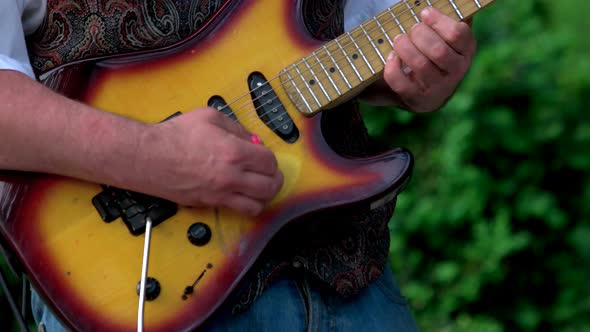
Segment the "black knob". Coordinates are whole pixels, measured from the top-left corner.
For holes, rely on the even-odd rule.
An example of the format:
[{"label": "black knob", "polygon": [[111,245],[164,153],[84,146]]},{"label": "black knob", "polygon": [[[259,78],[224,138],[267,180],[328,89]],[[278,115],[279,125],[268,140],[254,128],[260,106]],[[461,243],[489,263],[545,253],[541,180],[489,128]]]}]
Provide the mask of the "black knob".
[{"label": "black knob", "polygon": [[[159,296],[161,289],[160,284],[157,279],[150,277],[149,276],[146,280],[145,291],[145,298],[147,301],[151,301],[155,299]],[[138,295],[140,294],[141,284],[141,279],[136,286],[136,291]]]},{"label": "black knob", "polygon": [[210,240],[212,235],[211,230],[208,225],[200,222],[191,225],[188,230],[187,235],[190,242],[194,245],[199,246],[203,246],[207,244]]}]

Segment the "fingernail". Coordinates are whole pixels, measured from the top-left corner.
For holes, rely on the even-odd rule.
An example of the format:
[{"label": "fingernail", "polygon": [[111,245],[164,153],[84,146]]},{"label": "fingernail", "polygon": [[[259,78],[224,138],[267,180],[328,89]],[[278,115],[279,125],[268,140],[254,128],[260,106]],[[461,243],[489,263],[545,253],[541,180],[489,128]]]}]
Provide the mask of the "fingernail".
[{"label": "fingernail", "polygon": [[250,141],[254,144],[262,144],[261,140],[259,136],[255,134],[251,134]]},{"label": "fingernail", "polygon": [[431,13],[431,11],[432,11],[430,7],[428,7],[423,10],[422,11],[421,13],[422,19],[426,19]]},{"label": "fingernail", "polygon": [[395,52],[393,51],[389,53],[387,60],[387,62],[390,62],[394,60],[396,55],[395,56]]},{"label": "fingernail", "polygon": [[408,75],[412,72],[412,69],[405,64],[402,64],[402,68],[401,68],[403,73],[407,76]]}]

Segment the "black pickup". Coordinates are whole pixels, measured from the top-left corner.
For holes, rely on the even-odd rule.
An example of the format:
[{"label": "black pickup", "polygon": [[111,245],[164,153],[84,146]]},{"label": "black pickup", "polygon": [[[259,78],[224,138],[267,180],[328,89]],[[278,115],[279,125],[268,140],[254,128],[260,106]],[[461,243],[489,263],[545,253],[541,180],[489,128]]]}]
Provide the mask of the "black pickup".
[{"label": "black pickup", "polygon": [[286,142],[291,143],[295,142],[299,137],[299,131],[271,86],[263,75],[259,73],[252,73],[249,78],[248,81],[252,99],[259,117],[270,129]]}]

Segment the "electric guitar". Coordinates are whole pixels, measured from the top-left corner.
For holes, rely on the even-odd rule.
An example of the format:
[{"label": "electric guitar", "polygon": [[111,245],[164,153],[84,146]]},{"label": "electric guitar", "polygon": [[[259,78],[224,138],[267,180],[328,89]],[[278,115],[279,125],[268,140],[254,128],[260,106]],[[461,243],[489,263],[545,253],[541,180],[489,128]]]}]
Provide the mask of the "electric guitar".
[{"label": "electric guitar", "polygon": [[[395,36],[405,32],[420,19],[419,12],[429,5],[458,20],[466,19],[494,1],[490,0],[404,0],[335,40],[325,43],[312,38],[303,25],[297,0],[242,0],[234,3],[232,10],[223,9],[219,17],[203,28],[209,30],[205,39],[187,40],[173,47],[139,55],[106,59],[92,65],[91,70],[82,74],[88,78],[78,99],[95,107],[145,122],[158,122],[178,111],[189,111],[207,105],[217,108],[259,137],[275,154],[285,179],[282,189],[265,211],[256,218],[244,216],[228,209],[182,207],[161,199],[106,186],[52,175],[4,172],[0,177],[0,231],[9,249],[13,252],[32,282],[66,325],[75,330],[130,331],[137,327],[138,293],[147,217],[153,222],[146,297],[144,327],[151,331],[194,330],[216,310],[234,288],[275,233],[286,224],[316,211],[358,204],[375,208],[393,199],[408,179],[413,159],[407,150],[397,149],[368,158],[354,159],[340,156],[331,149],[323,138],[319,113],[352,97],[381,76]],[[55,86],[65,95],[81,86]],[[51,73],[53,79],[76,72],[63,70]]]}]

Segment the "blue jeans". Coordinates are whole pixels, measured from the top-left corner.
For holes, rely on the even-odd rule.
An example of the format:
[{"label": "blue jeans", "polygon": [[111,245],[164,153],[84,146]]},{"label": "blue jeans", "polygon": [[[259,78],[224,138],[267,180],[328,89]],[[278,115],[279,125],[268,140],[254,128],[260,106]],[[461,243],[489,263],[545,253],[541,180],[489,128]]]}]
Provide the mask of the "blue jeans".
[{"label": "blue jeans", "polygon": [[[409,309],[407,301],[401,294],[388,267],[382,277],[365,289],[357,296],[345,299],[326,291],[322,291],[316,283],[303,276],[279,279],[267,288],[247,311],[237,314],[231,314],[231,305],[225,304],[202,326],[202,330],[208,332],[237,331],[279,332],[304,331],[312,332],[321,331],[354,331],[391,332],[395,331],[416,332],[418,328]],[[61,324],[42,302],[34,291],[32,303],[34,317],[38,324],[43,324],[46,332],[65,331]]]}]

